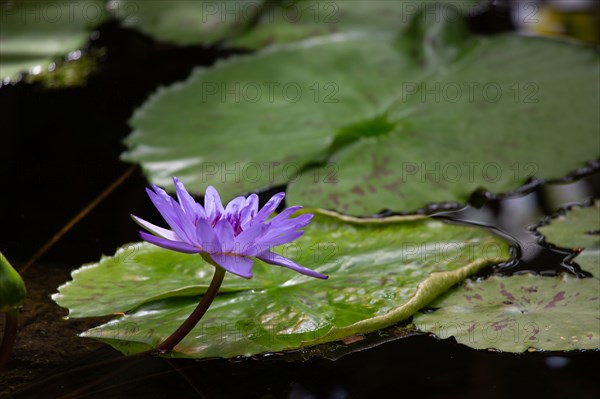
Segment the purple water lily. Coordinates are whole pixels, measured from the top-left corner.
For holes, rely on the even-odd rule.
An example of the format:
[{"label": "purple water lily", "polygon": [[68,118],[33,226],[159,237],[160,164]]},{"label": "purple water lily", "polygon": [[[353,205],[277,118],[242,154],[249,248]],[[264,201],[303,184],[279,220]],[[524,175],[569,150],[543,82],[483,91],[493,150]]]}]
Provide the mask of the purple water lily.
[{"label": "purple water lily", "polygon": [[259,212],[257,194],[252,194],[246,198],[241,196],[234,199],[224,208],[218,193],[211,185],[206,189],[204,207],[196,202],[177,178],[173,176],[178,202],[174,200],[161,188],[155,186],[146,190],[151,200],[172,230],[162,228],[133,215],[132,218],[142,227],[152,233],[140,232],[141,237],[152,244],[168,249],[186,253],[199,253],[210,263],[217,265],[230,272],[245,278],[251,278],[254,257],[270,264],[282,266],[312,277],[326,279],[326,276],[298,264],[289,259],[271,251],[272,247],[290,242],[300,237],[304,232],[300,229],[309,224],[313,214],[303,214],[294,218],[289,218],[302,206],[293,206],[286,209],[271,219],[267,220],[284,198],[283,192],[274,195]]}]

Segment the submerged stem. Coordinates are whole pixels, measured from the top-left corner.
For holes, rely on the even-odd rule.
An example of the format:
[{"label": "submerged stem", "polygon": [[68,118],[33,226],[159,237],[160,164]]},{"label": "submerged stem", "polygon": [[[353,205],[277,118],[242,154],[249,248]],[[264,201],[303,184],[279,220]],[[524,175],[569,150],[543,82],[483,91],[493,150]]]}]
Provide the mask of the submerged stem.
[{"label": "submerged stem", "polygon": [[0,345],[0,369],[2,369],[7,362],[9,358],[13,348],[17,333],[18,327],[18,309],[13,308],[5,313],[5,326],[1,344]]},{"label": "submerged stem", "polygon": [[215,266],[215,273],[209,286],[198,305],[195,309],[180,327],[155,349],[160,352],[172,350],[197,324],[206,312],[216,296],[224,278],[225,273],[225,269],[219,266]]}]

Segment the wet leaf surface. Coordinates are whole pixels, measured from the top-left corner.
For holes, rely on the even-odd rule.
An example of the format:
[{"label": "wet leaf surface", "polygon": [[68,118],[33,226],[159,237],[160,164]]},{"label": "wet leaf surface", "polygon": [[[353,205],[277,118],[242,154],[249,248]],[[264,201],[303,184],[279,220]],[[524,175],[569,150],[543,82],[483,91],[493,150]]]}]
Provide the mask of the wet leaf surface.
[{"label": "wet leaf surface", "polygon": [[600,348],[600,304],[599,293],[600,285],[597,279],[579,279],[566,275],[558,277],[543,277],[531,275],[520,275],[511,277],[491,277],[482,282],[467,281],[462,287],[449,293],[429,306],[438,309],[428,314],[417,314],[414,319],[415,325],[421,330],[431,332],[441,338],[454,337],[458,342],[476,349],[493,349],[509,352],[522,352],[535,349],[539,350],[562,351]]},{"label": "wet leaf surface", "polygon": [[599,226],[600,203],[596,202],[592,207],[574,207],[564,214],[552,219],[549,224],[537,230],[545,235],[546,241],[565,248],[586,248],[573,259],[585,270],[593,274],[594,278],[576,278],[566,274],[556,277],[546,277],[531,275],[522,275],[504,278],[493,277],[481,282],[467,281],[459,288],[450,292],[429,306],[435,310],[430,313],[420,313],[415,316],[414,323],[420,330],[432,332],[441,338],[455,337],[458,342],[477,349],[494,349],[510,352],[521,352],[534,349],[560,351],[600,348],[600,300],[599,239],[597,234],[588,234]]},{"label": "wet leaf surface", "polygon": [[[356,334],[377,330],[405,319],[453,285],[485,266],[509,259],[508,247],[503,241],[480,228],[451,225],[418,216],[377,219],[356,219],[318,211],[315,220],[306,229],[306,233],[292,246],[279,247],[280,251],[303,265],[329,275],[329,280],[318,280],[256,261],[252,281],[227,274],[220,294],[198,326],[176,348],[175,357],[230,357],[285,350],[332,341]],[[205,291],[212,274],[212,266],[205,264],[199,256],[178,254],[140,243],[124,262],[127,247],[114,257],[107,257],[96,264],[85,266],[73,274],[73,281],[61,287],[54,298],[61,306],[69,308],[71,317],[93,316],[122,312],[127,314],[83,334],[106,342],[125,353],[135,353],[155,346],[178,327],[198,303],[198,295]]]}]

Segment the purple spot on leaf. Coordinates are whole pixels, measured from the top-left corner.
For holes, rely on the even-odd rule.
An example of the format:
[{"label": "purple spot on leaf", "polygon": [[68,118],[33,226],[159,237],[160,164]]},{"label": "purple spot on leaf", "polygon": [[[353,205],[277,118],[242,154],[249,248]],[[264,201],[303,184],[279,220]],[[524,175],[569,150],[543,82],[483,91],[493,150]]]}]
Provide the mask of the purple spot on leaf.
[{"label": "purple spot on leaf", "polygon": [[339,194],[337,193],[330,193],[328,197],[336,206],[339,206],[340,201],[339,200]]},{"label": "purple spot on leaf", "polygon": [[500,287],[501,289],[500,294],[505,297],[510,301],[515,301],[515,297],[509,292],[505,290],[505,288],[504,284],[501,284]]},{"label": "purple spot on leaf", "polygon": [[465,299],[470,302],[471,302],[471,298],[472,299],[482,300],[482,299],[481,295],[477,294],[473,295],[464,295]]},{"label": "purple spot on leaf", "polygon": [[513,319],[509,318],[505,318],[492,323],[491,325],[495,331],[500,331],[504,329],[514,321]]},{"label": "purple spot on leaf", "polygon": [[530,293],[534,293],[538,291],[538,288],[536,287],[523,287],[522,290],[527,293],[532,294]]},{"label": "purple spot on leaf", "polygon": [[555,307],[558,302],[563,300],[564,298],[565,300],[565,293],[566,292],[562,291],[558,293],[557,293],[554,297],[544,308],[545,309]]},{"label": "purple spot on leaf", "polygon": [[354,186],[351,190],[351,192],[355,193],[357,195],[363,196],[365,193],[365,191],[359,186]]}]

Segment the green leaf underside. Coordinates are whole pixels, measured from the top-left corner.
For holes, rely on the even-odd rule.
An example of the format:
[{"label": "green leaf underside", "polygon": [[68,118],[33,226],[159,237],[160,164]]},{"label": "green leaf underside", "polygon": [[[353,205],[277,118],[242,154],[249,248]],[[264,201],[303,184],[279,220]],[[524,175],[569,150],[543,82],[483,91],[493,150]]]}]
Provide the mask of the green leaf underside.
[{"label": "green leaf underside", "polygon": [[564,214],[552,219],[549,224],[538,228],[549,243],[568,249],[585,249],[574,258],[582,269],[593,274],[594,278],[579,279],[568,275],[557,277],[547,277],[528,275],[505,278],[493,277],[481,282],[468,281],[460,288],[452,291],[435,301],[430,307],[439,309],[427,314],[417,314],[414,319],[415,324],[420,330],[432,332],[441,338],[455,337],[458,342],[477,349],[492,348],[509,352],[522,352],[526,350],[567,350],[600,348],[600,238],[596,232],[600,223],[600,203],[598,200],[592,207],[574,207]]},{"label": "green leaf underside", "polygon": [[482,282],[467,281],[460,289],[454,290],[432,303],[430,307],[440,309],[428,314],[417,313],[414,318],[414,324],[423,331],[431,332],[442,338],[455,337],[458,342],[476,349],[493,349],[516,353],[532,350],[562,351],[600,348],[600,305],[599,298],[600,282],[596,279],[579,279],[566,275],[558,277],[543,277],[531,275],[520,275],[511,277],[492,277]]},{"label": "green leaf underside", "polygon": [[44,71],[56,57],[65,55],[71,51],[81,48],[87,40],[91,29],[103,22],[107,15],[103,0],[86,0],[74,2],[60,2],[44,0],[23,0],[25,1],[3,2],[0,8],[0,79],[8,78],[13,79],[23,72],[29,72],[39,66],[39,72]]},{"label": "green leaf underside", "polygon": [[419,209],[428,203],[451,201],[464,202],[475,189],[483,188],[495,192],[513,191],[531,177],[545,179],[558,178],[600,156],[597,110],[600,106],[598,67],[600,57],[590,48],[547,39],[506,35],[490,37],[465,36],[459,19],[414,23],[400,40],[389,34],[336,34],[292,45],[269,48],[255,55],[232,57],[209,69],[197,69],[188,80],[159,90],[134,115],[130,122],[135,131],[126,140],[129,149],[122,158],[140,163],[150,182],[172,188],[171,175],[177,175],[198,195],[209,185],[214,185],[226,200],[242,193],[288,183],[288,201],[358,215],[370,215],[385,209],[404,211]]},{"label": "green leaf underside", "polygon": [[[223,289],[198,326],[175,349],[174,356],[202,358],[245,356],[270,351],[279,351],[332,341],[355,334],[377,330],[407,318],[450,287],[486,265],[509,259],[507,243],[479,228],[451,225],[420,217],[397,217],[382,219],[355,219],[317,210],[315,218],[306,229],[305,235],[292,244],[277,248],[279,252],[310,268],[329,275],[329,280],[319,280],[301,275],[289,270],[255,261],[253,278],[248,281],[228,273],[223,284]],[[62,286],[54,297],[58,304],[69,309],[72,317],[98,316],[118,312],[128,313],[81,335],[102,340],[128,354],[154,347],[178,327],[198,303],[197,294],[204,292],[212,275],[212,267],[196,255],[178,254],[145,244],[137,244],[118,253],[118,258],[105,257],[97,264],[85,266],[73,274],[73,281]]]},{"label": "green leaf underside", "polygon": [[572,250],[577,249],[584,250],[573,259],[582,269],[591,273],[596,279],[600,279],[600,201],[596,201],[593,206],[587,207],[574,207],[565,213],[551,220],[550,224],[538,228],[539,232],[544,235],[546,242],[564,248]]}]

